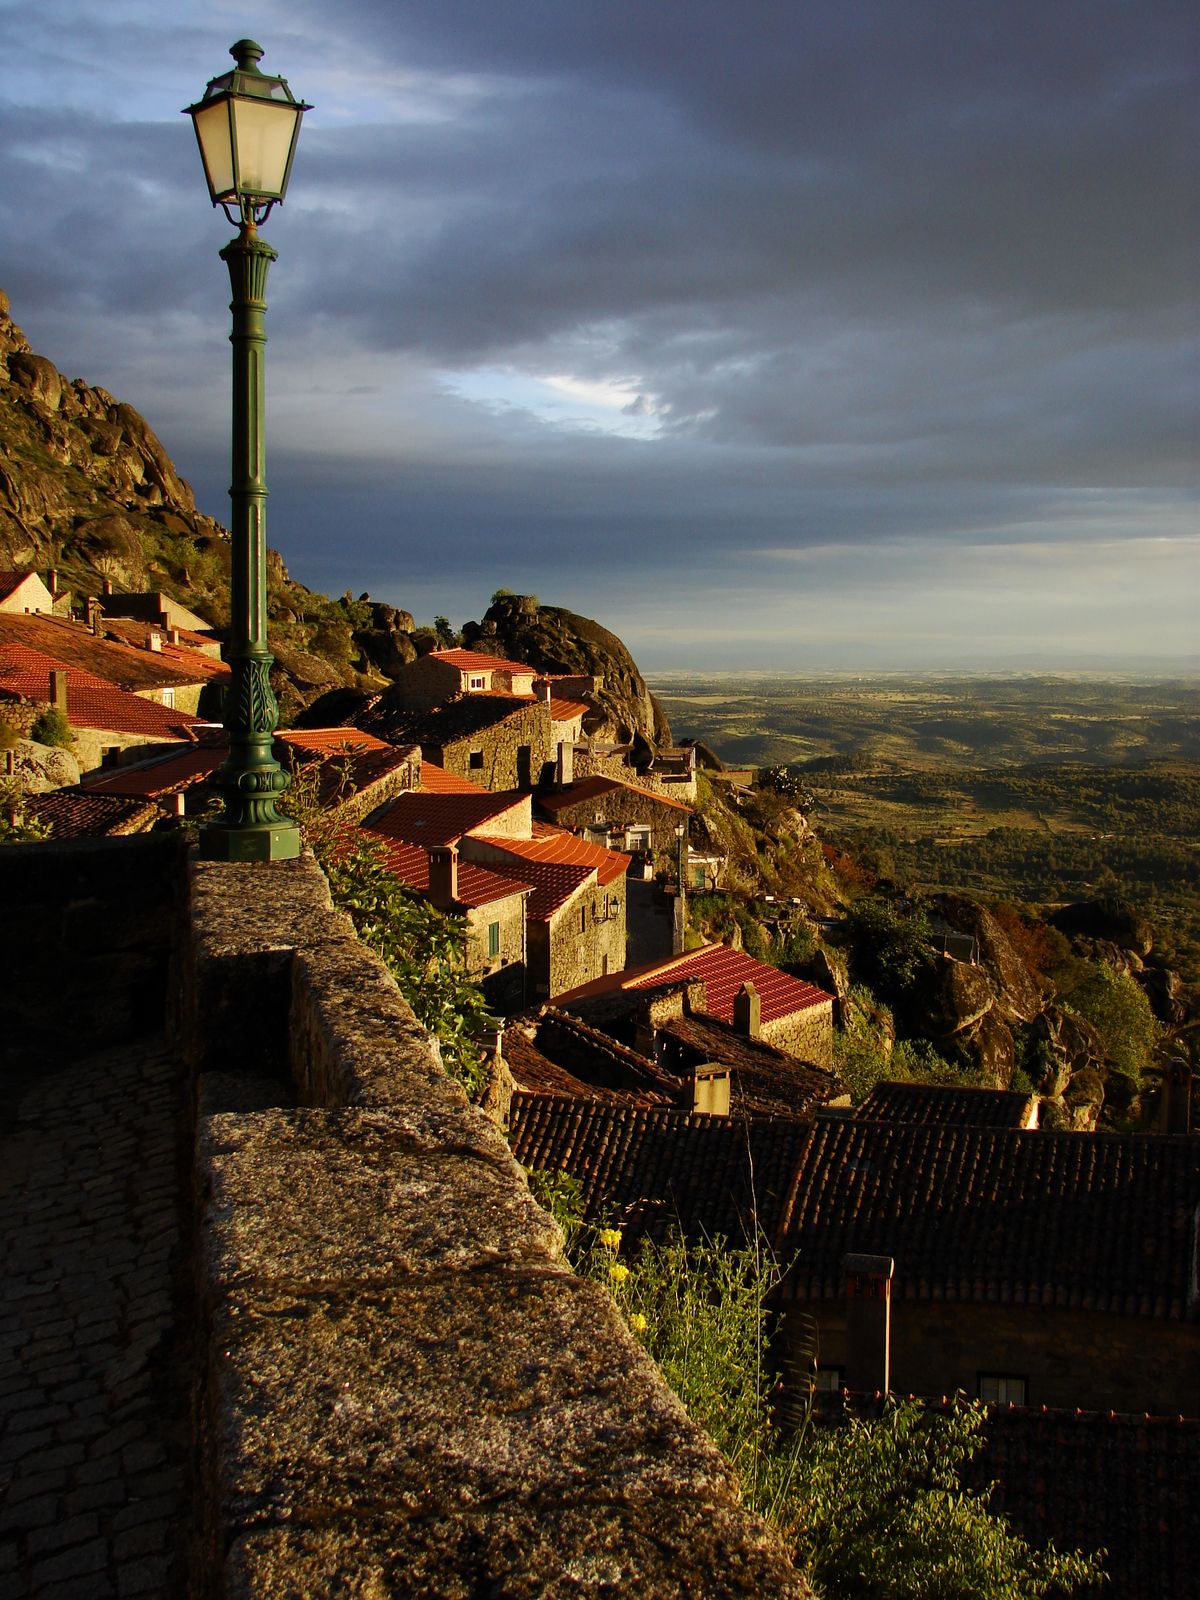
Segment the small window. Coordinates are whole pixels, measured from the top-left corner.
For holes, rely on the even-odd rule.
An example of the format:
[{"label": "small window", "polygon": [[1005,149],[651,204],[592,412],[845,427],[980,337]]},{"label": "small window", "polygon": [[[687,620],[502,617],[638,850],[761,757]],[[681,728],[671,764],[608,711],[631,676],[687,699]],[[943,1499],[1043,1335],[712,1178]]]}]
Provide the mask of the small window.
[{"label": "small window", "polygon": [[483,750],[472,750],[469,755],[469,767],[473,770],[482,770],[483,766]]},{"label": "small window", "polygon": [[580,933],[586,933],[587,927],[587,912],[586,907],[581,907],[580,914]]},{"label": "small window", "polygon": [[835,1393],[844,1387],[844,1369],[840,1367],[828,1366],[819,1366],[816,1372],[814,1380],[814,1387],[817,1392],[828,1393]]},{"label": "small window", "polygon": [[1027,1394],[1027,1381],[1025,1377],[1006,1374],[980,1373],[978,1377],[978,1398],[985,1403],[1025,1405]]},{"label": "small window", "polygon": [[478,675],[469,676],[468,686],[469,690],[475,691],[484,690],[486,686],[486,681],[484,676]]},{"label": "small window", "polygon": [[164,687],[161,692],[162,696],[161,704],[167,708],[175,708],[175,691],[173,687]]},{"label": "small window", "polygon": [[488,924],[488,957],[493,958],[498,957],[500,950],[500,922],[496,921]]}]

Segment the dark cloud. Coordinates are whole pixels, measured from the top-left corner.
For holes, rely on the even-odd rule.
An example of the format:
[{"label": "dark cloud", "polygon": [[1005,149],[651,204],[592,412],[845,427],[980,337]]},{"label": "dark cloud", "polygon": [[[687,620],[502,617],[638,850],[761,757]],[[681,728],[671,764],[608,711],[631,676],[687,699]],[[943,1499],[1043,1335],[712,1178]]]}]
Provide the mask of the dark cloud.
[{"label": "dark cloud", "polygon": [[[1195,468],[1196,23],[1184,3],[1065,0],[984,5],[705,0],[565,5],[559,0],[342,0],[335,20],[318,0],[289,0],[264,59],[313,101],[288,202],[268,230],[282,257],[271,279],[272,538],[313,583],[433,593],[453,572],[550,591],[558,580],[634,608],[645,584],[688,596],[681,618],[719,615],[733,578],[766,609],[792,584],[840,582],[834,557],[797,576],[763,553],[834,549],[878,572],[927,574],[926,625],[935,623],[943,551],[1008,547],[1181,537]],[[119,14],[67,0],[11,11],[10,53],[27,65],[0,89],[0,279],[40,349],[147,410],[210,511],[224,510],[225,223],[207,208],[190,128],[176,111],[225,65],[227,23],[198,22],[192,9],[124,0]],[[909,539],[915,554],[893,569],[882,547]],[[539,381],[562,377],[577,409]]]}]

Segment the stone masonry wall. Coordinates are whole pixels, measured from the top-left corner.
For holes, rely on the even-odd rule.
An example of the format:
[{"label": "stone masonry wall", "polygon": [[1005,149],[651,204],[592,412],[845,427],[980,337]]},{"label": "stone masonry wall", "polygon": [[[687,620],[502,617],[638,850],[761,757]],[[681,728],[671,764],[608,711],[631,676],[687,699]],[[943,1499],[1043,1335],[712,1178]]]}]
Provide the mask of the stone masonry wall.
[{"label": "stone masonry wall", "polygon": [[0,970],[4,975],[4,1027],[0,1031],[0,1053],[47,1060],[156,1033],[164,1027],[171,945],[182,903],[183,845],[179,835],[160,834],[108,840],[66,841],[0,847]]},{"label": "stone masonry wall", "polygon": [[602,1290],[564,1267],[557,1228],[535,1205],[500,1133],[442,1072],[435,1050],[385,971],[331,908],[325,883],[310,859],[264,866],[196,865],[193,875],[193,923],[184,969],[184,1035],[198,1080],[199,1293],[206,1360],[198,1391],[203,1510],[196,1600],[243,1600],[340,1594],[361,1600],[494,1595],[519,1600],[807,1595],[776,1538],[742,1507],[728,1466],[678,1405]]},{"label": "stone masonry wall", "polygon": [[[449,771],[494,791],[525,787],[540,781],[557,754],[548,710],[543,703],[536,701],[500,722],[441,746],[439,763]],[[471,766],[471,752],[481,752],[481,766]],[[520,755],[522,746],[529,749],[528,761]],[[528,779],[522,769],[528,764]]]},{"label": "stone masonry wall", "polygon": [[830,1070],[834,1068],[833,1047],[833,997],[827,1001],[819,1002],[800,1011],[761,1025],[761,1036],[764,1041],[802,1060]]},{"label": "stone masonry wall", "polygon": [[[1192,1323],[1072,1309],[909,1299],[894,1293],[891,1304],[891,1383],[894,1391],[929,1396],[949,1395],[960,1389],[975,1397],[980,1372],[1026,1378],[1029,1406],[1168,1415],[1200,1412],[1200,1327]],[[796,1301],[795,1309],[811,1313],[818,1320],[821,1362],[832,1367],[846,1364],[845,1301]]]}]

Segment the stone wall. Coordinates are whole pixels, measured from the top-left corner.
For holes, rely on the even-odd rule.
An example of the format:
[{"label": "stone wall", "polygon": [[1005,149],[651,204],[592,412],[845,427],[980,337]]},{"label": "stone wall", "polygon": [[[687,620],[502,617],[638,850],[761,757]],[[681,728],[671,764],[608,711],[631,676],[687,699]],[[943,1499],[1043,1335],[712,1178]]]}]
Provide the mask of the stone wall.
[{"label": "stone wall", "polygon": [[331,908],[324,882],[310,859],[264,866],[196,865],[192,924],[184,964],[184,1036],[198,1081],[199,1298],[205,1363],[196,1398],[203,1457],[197,1600],[266,1600],[266,1596],[431,1597],[502,1595],[514,1600],[806,1595],[775,1536],[743,1510],[729,1468],[678,1405],[602,1290],[563,1266],[557,1228],[535,1205],[500,1133],[441,1071],[436,1052],[386,973]]},{"label": "stone wall", "polygon": [[[1163,1318],[1134,1317],[1062,1308],[905,1299],[897,1287],[891,1302],[891,1388],[897,1392],[939,1397],[960,1390],[975,1397],[980,1372],[1026,1378],[1029,1406],[1171,1415],[1200,1413],[1200,1325]],[[796,1308],[818,1318],[821,1364],[844,1367],[846,1317],[844,1301],[796,1302]]]},{"label": "stone wall", "polygon": [[[447,770],[494,791],[533,786],[552,771],[557,750],[547,706],[534,700],[529,705],[500,722],[443,745],[436,755],[437,762]],[[472,765],[472,753],[479,755],[479,765]]]},{"label": "stone wall", "polygon": [[626,883],[620,878],[606,889],[594,882],[586,884],[545,922],[529,921],[527,932],[530,1000],[545,1000],[611,972],[623,971],[626,958]]},{"label": "stone wall", "polygon": [[4,976],[4,1027],[0,1031],[0,1049],[5,1057],[47,1062],[162,1031],[166,1020],[170,954],[183,904],[183,841],[178,834],[156,834],[109,840],[65,841],[0,847],[0,970]]},{"label": "stone wall", "polygon": [[833,1048],[833,997],[826,1001],[819,1002],[781,1018],[762,1024],[760,1034],[764,1041],[802,1060],[832,1071],[834,1067]]}]

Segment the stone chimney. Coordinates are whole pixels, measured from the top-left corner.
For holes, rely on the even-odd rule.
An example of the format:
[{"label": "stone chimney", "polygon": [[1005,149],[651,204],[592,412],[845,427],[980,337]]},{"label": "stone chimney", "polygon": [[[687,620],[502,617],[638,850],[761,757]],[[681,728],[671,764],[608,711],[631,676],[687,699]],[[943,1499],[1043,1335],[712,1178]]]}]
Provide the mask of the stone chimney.
[{"label": "stone chimney", "polygon": [[57,569],[50,569],[47,576],[47,587],[52,596],[58,595],[58,578],[59,574]]},{"label": "stone chimney", "polygon": [[458,854],[455,845],[429,847],[429,899],[439,909],[450,909],[458,900]]},{"label": "stone chimney", "polygon": [[888,1393],[890,1386],[890,1304],[894,1262],[890,1256],[847,1254],[844,1260],[846,1287],[846,1387],[858,1391]]},{"label": "stone chimney", "polygon": [[154,653],[161,653],[163,646],[163,638],[161,633],[153,629],[148,632],[147,639],[147,648]]},{"label": "stone chimney", "polygon": [[1167,1063],[1162,1079],[1160,1124],[1163,1134],[1187,1134],[1191,1132],[1192,1120],[1193,1077],[1190,1064],[1186,1059],[1174,1058]]},{"label": "stone chimney", "polygon": [[761,999],[753,983],[747,982],[741,986],[733,1001],[733,1026],[736,1032],[748,1038],[759,1038],[761,1028]]},{"label": "stone chimney", "polygon": [[696,1068],[693,1077],[693,1112],[700,1114],[725,1117],[729,1115],[731,1095],[731,1074],[728,1068],[719,1068],[711,1063]]},{"label": "stone chimney", "polygon": [[61,711],[65,714],[68,710],[67,691],[67,672],[62,669],[54,669],[49,672],[49,703],[55,709]]},{"label": "stone chimney", "polygon": [[569,740],[558,741],[555,779],[558,787],[568,787],[573,781],[573,768],[574,746]]},{"label": "stone chimney", "polygon": [[544,704],[549,706],[552,698],[552,688],[549,680],[542,680],[539,685],[540,697]]},{"label": "stone chimney", "polygon": [[102,581],[102,594],[105,596],[110,596],[114,593],[112,580],[105,577]]},{"label": "stone chimney", "polygon": [[97,636],[100,632],[100,619],[102,608],[99,600],[95,597],[88,597],[85,602],[86,623],[91,632]]}]

